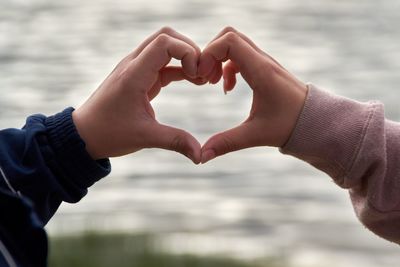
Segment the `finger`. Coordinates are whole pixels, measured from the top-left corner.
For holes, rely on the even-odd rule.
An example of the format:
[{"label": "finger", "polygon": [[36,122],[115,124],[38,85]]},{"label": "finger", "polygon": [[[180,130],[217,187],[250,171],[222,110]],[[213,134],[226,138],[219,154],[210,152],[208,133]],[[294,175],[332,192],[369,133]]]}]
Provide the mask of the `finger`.
[{"label": "finger", "polygon": [[142,52],[135,60],[138,62],[138,67],[142,69],[142,73],[147,73],[158,74],[159,71],[169,63],[172,58],[174,58],[181,61],[183,70],[186,75],[190,77],[196,77],[197,71],[198,55],[195,48],[183,41],[170,36],[166,34],[161,34],[156,37]]},{"label": "finger", "polygon": [[194,84],[198,85],[202,85],[206,83],[207,82],[200,78],[196,78],[194,79],[189,77],[184,73],[182,68],[180,67],[172,66],[168,66],[164,68],[159,72],[159,79],[155,85],[149,90],[148,94],[149,100],[151,100],[155,98],[159,93],[162,87],[164,87],[174,81],[178,81],[185,80],[189,81]]},{"label": "finger", "polygon": [[162,34],[166,34],[170,36],[185,42],[195,48],[196,52],[199,54],[201,53],[201,49],[189,38],[179,33],[173,29],[169,27],[164,27],[160,29],[160,30],[153,34],[144,41],[129,55],[131,59],[133,59],[137,57],[148,45],[160,35]]},{"label": "finger", "polygon": [[198,78],[192,78],[186,75],[184,72],[182,67],[172,66],[167,66],[160,71],[160,75],[161,87],[164,87],[171,83],[175,81],[186,80],[192,83],[197,85],[201,85],[205,83],[204,79]]},{"label": "finger", "polygon": [[261,49],[248,37],[244,34],[234,28],[230,26],[229,26],[225,28],[209,43],[221,37],[227,33],[230,32],[235,33],[238,35],[252,47],[261,54],[268,57],[278,65],[282,67],[281,64],[272,57],[266,53]]},{"label": "finger", "polygon": [[222,62],[218,62],[215,66],[211,76],[210,75],[209,82],[212,84],[217,84],[221,78],[223,73],[222,64]]},{"label": "finger", "polygon": [[229,32],[232,32],[237,34],[251,46],[256,50],[261,53],[264,53],[252,40],[242,33],[234,28],[230,26],[227,26],[208,44],[210,44],[214,41],[218,39],[224,35]]},{"label": "finger", "polygon": [[239,69],[249,73],[255,72],[259,73],[260,60],[264,57],[237,34],[233,32],[227,32],[222,36],[214,41],[208,46],[203,51],[200,58],[198,69],[198,75],[201,77],[206,77],[203,75],[209,71],[210,66],[217,64],[214,61],[219,61],[224,62],[230,59],[235,62]]},{"label": "finger", "polygon": [[236,75],[239,71],[239,69],[236,64],[232,61],[231,60],[226,63],[223,69],[223,73],[224,85],[223,84],[224,91],[225,93],[232,90],[235,87],[236,83]]},{"label": "finger", "polygon": [[175,151],[182,154],[192,160],[195,164],[199,164],[201,159],[201,146],[199,142],[190,134],[183,130],[168,126],[157,123],[154,123],[149,131],[148,140],[149,138],[149,148],[160,148],[168,150]]},{"label": "finger", "polygon": [[217,157],[225,154],[231,152],[251,147],[253,146],[249,137],[251,134],[251,128],[248,123],[244,123],[232,129],[217,134],[213,136],[206,142],[202,148],[201,159],[201,163],[203,164]]},{"label": "finger", "polygon": [[215,63],[211,69],[210,70],[210,71],[205,78],[200,78],[205,80],[211,84],[217,83],[219,79],[217,75],[222,76],[222,62],[215,62]]},{"label": "finger", "polygon": [[202,52],[199,58],[198,64],[197,75],[198,77],[202,77],[204,79],[209,80],[213,74],[218,63],[219,63],[216,59],[211,56],[204,56]]},{"label": "finger", "polygon": [[[206,76],[210,81],[210,77],[214,77],[216,69],[216,64],[220,64],[222,68],[222,64],[219,62],[215,62],[212,57],[207,57],[202,59],[202,66],[208,66],[208,70],[210,72],[206,73],[203,73],[202,77]],[[208,43],[208,46],[214,41],[216,40],[228,32],[237,32],[238,34],[238,31],[232,27],[229,26],[229,27],[224,28],[221,32]],[[203,71],[206,71],[207,69],[204,69],[203,67]]]}]

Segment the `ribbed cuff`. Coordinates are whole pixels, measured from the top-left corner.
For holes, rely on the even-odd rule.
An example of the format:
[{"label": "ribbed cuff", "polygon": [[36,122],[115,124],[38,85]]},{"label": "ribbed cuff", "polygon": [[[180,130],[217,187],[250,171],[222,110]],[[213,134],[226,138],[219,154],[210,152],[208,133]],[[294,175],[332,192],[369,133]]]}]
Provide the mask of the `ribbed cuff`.
[{"label": "ribbed cuff", "polygon": [[287,143],[279,150],[284,154],[288,154],[294,156],[307,162],[331,176],[337,184],[343,187],[349,187],[346,177],[351,170],[354,164],[361,146],[371,117],[376,106],[375,102],[363,103],[331,94],[321,90],[310,84],[309,85],[308,95],[304,107],[293,132]]},{"label": "ribbed cuff", "polygon": [[93,160],[86,150],[84,141],[82,140],[77,131],[72,118],[72,112],[75,110],[71,107],[66,109],[62,112],[46,118],[44,123],[47,129],[48,137],[50,144],[54,150],[57,160],[72,183],[82,189],[86,189],[102,178],[109,174],[111,170],[110,161],[107,159]]}]

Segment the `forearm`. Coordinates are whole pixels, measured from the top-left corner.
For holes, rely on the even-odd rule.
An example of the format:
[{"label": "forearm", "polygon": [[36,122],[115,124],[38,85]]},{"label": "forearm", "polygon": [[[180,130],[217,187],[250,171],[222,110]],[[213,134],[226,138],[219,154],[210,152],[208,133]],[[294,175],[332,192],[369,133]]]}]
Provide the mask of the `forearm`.
[{"label": "forearm", "polygon": [[281,152],[292,155],[307,162],[330,175],[339,186],[350,189],[351,198],[358,217],[368,228],[377,234],[389,240],[400,243],[400,193],[400,169],[398,165],[400,158],[400,124],[385,120],[383,105],[376,102],[361,103],[341,97],[332,95],[310,86],[306,102],[293,133],[285,146],[281,148]]}]

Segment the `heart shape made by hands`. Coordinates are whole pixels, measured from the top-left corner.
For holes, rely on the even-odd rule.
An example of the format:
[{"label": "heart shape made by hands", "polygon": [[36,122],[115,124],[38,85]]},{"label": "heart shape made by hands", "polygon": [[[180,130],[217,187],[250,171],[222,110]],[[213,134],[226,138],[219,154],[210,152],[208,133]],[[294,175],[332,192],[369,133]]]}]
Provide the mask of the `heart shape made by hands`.
[{"label": "heart shape made by hands", "polygon": [[[85,104],[73,112],[73,118],[79,133],[85,141],[87,151],[95,159],[125,155],[146,148],[161,148],[176,151],[188,157],[195,163],[204,163],[216,157],[233,151],[256,146],[282,146],[291,134],[304,103],[308,88],[292,75],[275,60],[256,46],[248,37],[232,28],[228,27],[215,37],[203,51],[188,38],[168,28],[163,29],[147,39],[136,49],[121,61]],[[225,93],[235,88],[237,73],[239,72],[252,90],[253,98],[249,116],[244,122],[233,128],[214,135],[202,146],[191,134],[183,130],[158,123],[155,118],[155,114],[150,102],[168,83],[185,79],[199,85],[208,82],[215,84],[222,78]],[[182,67],[168,66],[172,58],[180,60]]]},{"label": "heart shape made by hands", "polygon": [[[187,151],[186,155],[196,163],[204,163],[218,156],[237,150],[258,146],[270,146],[281,147],[286,143],[296,123],[303,106],[307,91],[307,86],[292,75],[274,59],[259,48],[246,36],[231,27],[227,27],[211,41],[199,56],[196,75],[189,75],[191,71],[187,71],[188,64],[184,55],[181,59],[184,74],[176,80],[186,79],[195,84],[201,85],[205,83],[216,84],[223,78],[223,88],[225,93],[234,89],[237,81],[236,76],[239,72],[253,91],[253,98],[249,116],[244,122],[233,128],[213,135],[208,140],[201,148],[200,153],[195,151],[200,146],[195,144],[194,137],[186,143],[179,138],[175,139],[172,148],[177,151]],[[182,149],[182,146],[192,147],[190,149]]]}]

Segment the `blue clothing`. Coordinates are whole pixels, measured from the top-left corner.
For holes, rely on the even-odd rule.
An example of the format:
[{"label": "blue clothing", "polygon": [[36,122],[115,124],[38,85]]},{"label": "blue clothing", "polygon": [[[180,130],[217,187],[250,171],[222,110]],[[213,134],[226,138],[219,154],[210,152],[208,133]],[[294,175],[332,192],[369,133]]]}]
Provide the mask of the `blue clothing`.
[{"label": "blue clothing", "polygon": [[96,161],[92,159],[85,149],[85,144],[78,134],[72,119],[73,108],[67,108],[66,110],[53,116],[36,115],[30,116],[22,129],[7,129],[0,131],[0,267],[6,266],[15,267],[42,267],[47,265],[47,238],[44,227],[63,201],[71,203],[78,202],[87,192],[87,188],[111,172],[110,160],[106,159]]}]

